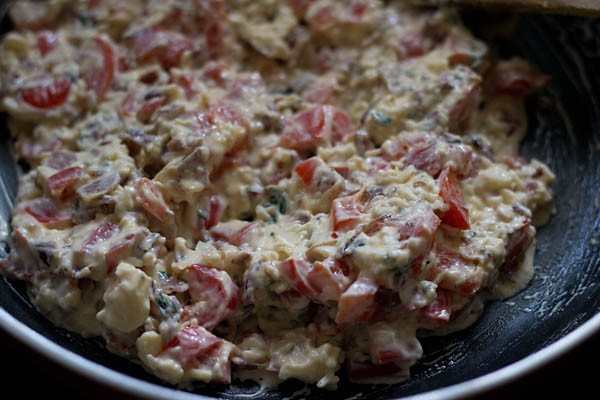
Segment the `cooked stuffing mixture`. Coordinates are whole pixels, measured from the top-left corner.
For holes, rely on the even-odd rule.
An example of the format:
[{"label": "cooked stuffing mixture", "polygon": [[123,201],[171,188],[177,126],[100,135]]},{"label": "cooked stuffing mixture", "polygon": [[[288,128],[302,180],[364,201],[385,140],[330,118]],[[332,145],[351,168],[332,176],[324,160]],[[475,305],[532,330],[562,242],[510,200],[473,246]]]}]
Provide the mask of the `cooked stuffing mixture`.
[{"label": "cooked stuffing mixture", "polygon": [[485,44],[471,36],[453,9],[416,8],[403,1],[258,0],[53,1],[16,3],[10,12],[15,29],[4,36],[0,48],[1,108],[8,114],[17,156],[24,165],[12,219],[11,252],[0,268],[6,276],[26,281],[36,307],[57,325],[89,337],[102,335],[111,351],[140,360],[146,369],[173,385],[200,381],[228,384],[238,373],[296,379],[330,389],[336,388],[340,368],[347,368],[350,380],[363,383],[398,382],[409,378],[409,369],[423,354],[418,338],[423,333],[444,334],[469,326],[480,314],[485,300],[506,298],[524,287],[532,276],[535,227],[545,222],[552,209],[552,173],[543,163],[518,157],[518,146],[527,128],[522,99],[548,81],[522,59],[492,60]]}]

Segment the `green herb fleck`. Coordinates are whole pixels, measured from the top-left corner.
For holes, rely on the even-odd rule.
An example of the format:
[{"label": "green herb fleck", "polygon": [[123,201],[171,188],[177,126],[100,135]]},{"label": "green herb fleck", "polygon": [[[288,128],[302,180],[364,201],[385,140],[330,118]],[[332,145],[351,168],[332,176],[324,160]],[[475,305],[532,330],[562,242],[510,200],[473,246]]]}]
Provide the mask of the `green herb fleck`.
[{"label": "green herb fleck", "polygon": [[366,245],[366,240],[362,238],[361,238],[353,241],[348,247],[348,249],[355,249],[359,247],[362,247]]},{"label": "green herb fleck", "polygon": [[159,311],[164,318],[168,318],[175,314],[177,311],[175,304],[170,300],[169,296],[162,293],[158,293],[155,297],[156,302],[159,307]]},{"label": "green herb fleck", "polygon": [[373,120],[378,124],[382,126],[389,126],[392,121],[392,118],[386,114],[379,111],[373,111],[371,114]]},{"label": "green herb fleck", "polygon": [[209,215],[206,211],[202,209],[198,209],[197,212],[198,217],[202,219],[207,220],[209,216]]},{"label": "green herb fleck", "polygon": [[285,214],[287,209],[287,204],[286,199],[281,191],[277,190],[278,189],[273,189],[270,194],[267,200],[263,205],[266,208],[272,205],[276,206],[280,214]]},{"label": "green herb fleck", "polygon": [[167,279],[169,278],[169,274],[167,272],[163,271],[158,271],[157,275],[158,275],[160,279]]}]

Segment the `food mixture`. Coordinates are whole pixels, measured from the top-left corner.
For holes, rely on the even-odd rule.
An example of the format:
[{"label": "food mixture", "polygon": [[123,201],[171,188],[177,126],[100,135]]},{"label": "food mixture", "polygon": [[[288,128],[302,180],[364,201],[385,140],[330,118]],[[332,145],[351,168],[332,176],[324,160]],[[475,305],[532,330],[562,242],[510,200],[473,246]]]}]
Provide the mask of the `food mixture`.
[{"label": "food mixture", "polygon": [[353,382],[396,383],[409,378],[409,368],[421,357],[420,334],[443,334],[467,327],[481,314],[484,300],[505,298],[526,286],[532,275],[535,230],[552,212],[551,171],[541,162],[518,157],[518,146],[527,128],[523,98],[543,86],[548,80],[522,59],[493,60],[485,44],[471,36],[453,9],[416,8],[403,1],[262,0],[258,1],[193,0],[79,1],[54,0],[46,2],[17,2],[10,12],[15,29],[4,36],[0,49],[1,107],[8,115],[18,158],[24,166],[13,214],[10,258],[0,264],[3,274],[27,282],[33,303],[55,324],[88,337],[103,336],[110,351],[141,361],[145,368],[172,385],[198,381],[228,384],[237,376],[292,378],[334,390],[342,367]]}]

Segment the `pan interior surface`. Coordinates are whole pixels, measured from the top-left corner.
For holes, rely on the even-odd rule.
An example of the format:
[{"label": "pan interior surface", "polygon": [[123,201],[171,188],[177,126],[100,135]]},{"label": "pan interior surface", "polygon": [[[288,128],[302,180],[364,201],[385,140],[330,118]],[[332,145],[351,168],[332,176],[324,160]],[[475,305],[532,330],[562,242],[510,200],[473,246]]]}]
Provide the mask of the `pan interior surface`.
[{"label": "pan interior surface", "polygon": [[[489,303],[481,319],[467,330],[443,337],[422,338],[424,356],[412,369],[412,379],[397,385],[368,386],[349,383],[343,378],[335,398],[364,398],[389,399],[426,392],[477,378],[516,362],[554,343],[592,318],[600,309],[600,118],[600,82],[595,75],[600,69],[600,20],[542,16],[524,16],[519,21],[515,35],[498,48],[512,54],[522,54],[553,79],[543,94],[532,99],[529,105],[529,133],[522,146],[522,154],[527,158],[536,158],[546,163],[558,175],[555,183],[556,211],[547,225],[538,230],[534,278],[528,288],[506,301]],[[23,285],[1,278],[0,283],[0,306],[28,327],[70,351],[101,365],[147,382],[163,384],[139,366],[108,352],[99,340],[85,339],[55,327],[30,304]],[[231,386],[197,385],[193,391],[211,397],[280,399],[295,396],[312,399],[330,399],[333,393],[291,381],[276,388],[264,389],[253,383],[236,381]],[[17,191],[17,167],[10,152],[10,139],[3,116],[0,141],[0,219],[9,221],[11,205]],[[0,258],[9,250],[5,243],[0,243]]]}]

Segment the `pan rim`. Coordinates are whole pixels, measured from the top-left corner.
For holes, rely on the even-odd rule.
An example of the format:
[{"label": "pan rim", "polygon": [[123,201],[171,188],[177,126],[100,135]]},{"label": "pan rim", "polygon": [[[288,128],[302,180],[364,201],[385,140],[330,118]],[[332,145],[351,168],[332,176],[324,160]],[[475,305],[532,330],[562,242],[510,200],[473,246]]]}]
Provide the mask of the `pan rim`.
[{"label": "pan rim", "polygon": [[[81,375],[97,383],[122,393],[152,399],[194,400],[205,399],[214,399],[203,395],[170,388],[136,378],[114,370],[92,361],[61,346],[26,325],[0,306],[0,328],[35,352],[42,355],[73,373]],[[473,396],[498,388],[530,373],[559,358],[600,331],[600,311],[595,315],[567,334],[554,342],[520,360],[485,375],[449,386],[402,398],[417,400],[450,400]]]}]

